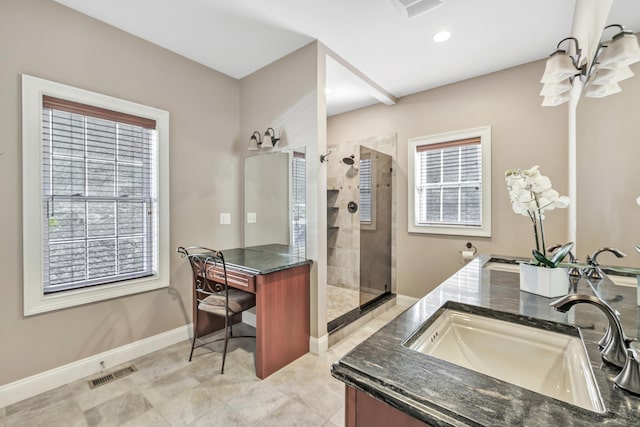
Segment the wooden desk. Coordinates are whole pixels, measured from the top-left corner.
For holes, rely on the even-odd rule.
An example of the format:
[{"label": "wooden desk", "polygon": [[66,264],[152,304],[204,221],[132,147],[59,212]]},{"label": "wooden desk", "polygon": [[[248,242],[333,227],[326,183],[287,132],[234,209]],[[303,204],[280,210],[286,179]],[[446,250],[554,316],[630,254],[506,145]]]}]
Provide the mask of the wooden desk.
[{"label": "wooden desk", "polygon": [[[269,245],[259,247],[222,250],[227,266],[228,285],[256,294],[256,374],[261,380],[308,352],[310,333],[310,260],[299,258],[288,253],[286,245]],[[196,310],[194,300],[194,316],[198,314],[198,337],[223,328],[224,323],[221,319]],[[211,271],[208,278],[214,280],[219,279],[219,272]]]}]

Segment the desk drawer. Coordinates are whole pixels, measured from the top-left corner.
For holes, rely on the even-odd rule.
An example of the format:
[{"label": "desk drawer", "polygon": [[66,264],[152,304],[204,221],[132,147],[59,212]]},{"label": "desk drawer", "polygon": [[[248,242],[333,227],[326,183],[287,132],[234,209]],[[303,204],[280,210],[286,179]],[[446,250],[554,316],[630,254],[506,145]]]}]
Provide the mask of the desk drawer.
[{"label": "desk drawer", "polygon": [[[227,268],[227,279],[229,286],[250,292],[255,293],[255,276],[247,273],[241,272]],[[224,278],[224,270],[220,267],[215,267],[208,270],[208,279],[218,282],[223,282]]]}]

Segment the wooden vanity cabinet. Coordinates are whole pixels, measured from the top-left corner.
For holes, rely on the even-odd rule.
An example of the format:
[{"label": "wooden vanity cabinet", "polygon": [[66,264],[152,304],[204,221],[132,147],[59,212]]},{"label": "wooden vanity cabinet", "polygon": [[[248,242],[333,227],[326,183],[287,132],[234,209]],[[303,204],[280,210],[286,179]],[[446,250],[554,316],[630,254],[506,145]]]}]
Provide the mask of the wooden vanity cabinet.
[{"label": "wooden vanity cabinet", "polygon": [[345,386],[345,427],[430,427],[429,425],[387,404],[372,397],[361,391],[349,386]]}]

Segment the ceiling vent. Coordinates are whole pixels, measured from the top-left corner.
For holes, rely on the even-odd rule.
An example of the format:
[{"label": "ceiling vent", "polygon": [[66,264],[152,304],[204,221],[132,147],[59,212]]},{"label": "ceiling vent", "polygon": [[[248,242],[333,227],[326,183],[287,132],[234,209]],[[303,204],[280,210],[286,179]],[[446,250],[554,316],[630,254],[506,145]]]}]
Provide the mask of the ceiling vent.
[{"label": "ceiling vent", "polygon": [[391,0],[394,5],[398,8],[405,18],[410,19],[429,11],[441,5],[444,1],[436,0]]}]

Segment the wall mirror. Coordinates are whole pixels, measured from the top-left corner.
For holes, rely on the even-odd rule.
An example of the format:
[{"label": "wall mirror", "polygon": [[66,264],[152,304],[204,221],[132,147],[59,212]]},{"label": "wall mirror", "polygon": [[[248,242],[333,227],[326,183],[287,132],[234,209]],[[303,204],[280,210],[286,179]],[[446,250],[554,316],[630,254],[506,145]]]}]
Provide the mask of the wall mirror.
[{"label": "wall mirror", "polygon": [[260,154],[244,158],[244,247],[272,244],[289,245],[292,252],[296,255],[304,257],[306,253],[306,164],[304,148]]},{"label": "wall mirror", "polygon": [[622,92],[600,99],[582,97],[578,103],[576,117],[577,155],[577,245],[576,249],[581,261],[585,261],[587,255],[602,247],[616,247],[628,256],[620,259],[604,252],[597,261],[603,264],[640,267],[640,254],[635,251],[634,246],[640,244],[640,206],[635,202],[640,193],[640,121],[638,117],[637,108],[640,102],[640,62],[631,66],[636,76],[620,83]]},{"label": "wall mirror", "polygon": [[[640,193],[640,122],[636,108],[640,105],[640,62],[630,66],[635,76],[620,82],[621,92],[602,98],[581,97],[576,108],[576,171],[577,195],[576,252],[583,263],[589,254],[602,247],[615,247],[628,255],[620,259],[609,253],[603,253],[597,258],[600,264],[640,267],[640,254],[633,248],[640,243],[640,206],[635,202]],[[635,0],[614,0],[606,24],[621,24],[630,31],[640,32],[640,8]],[[603,37],[611,36],[610,30]]]}]

